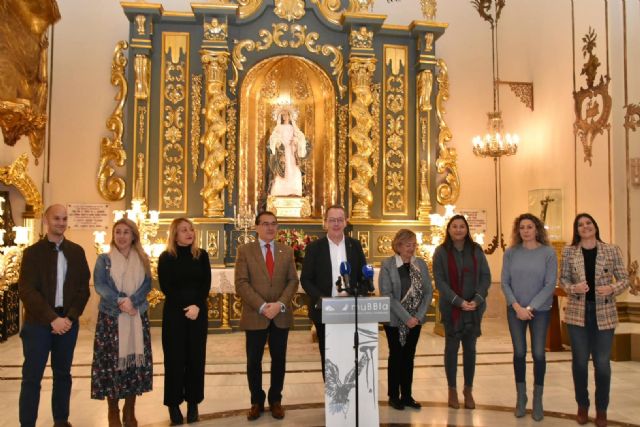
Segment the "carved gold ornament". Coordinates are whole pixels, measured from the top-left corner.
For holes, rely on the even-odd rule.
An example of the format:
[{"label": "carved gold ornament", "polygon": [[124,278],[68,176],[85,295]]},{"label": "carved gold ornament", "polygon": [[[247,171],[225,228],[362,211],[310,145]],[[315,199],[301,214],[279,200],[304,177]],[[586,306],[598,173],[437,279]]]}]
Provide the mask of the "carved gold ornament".
[{"label": "carved gold ornament", "polygon": [[422,221],[428,220],[432,208],[431,203],[428,182],[428,171],[429,173],[428,162],[425,160],[420,160],[420,171],[419,169],[420,177],[420,183],[418,215],[418,219]]},{"label": "carved gold ornament", "polygon": [[163,292],[156,288],[152,288],[148,295],[147,296],[147,300],[149,303],[150,308],[154,308],[159,304],[166,299],[166,298]]},{"label": "carved gold ornament", "polygon": [[369,211],[373,201],[372,193],[368,186],[373,174],[370,158],[373,152],[373,145],[370,135],[373,122],[377,119],[372,116],[369,110],[373,98],[371,84],[376,62],[375,58],[365,58],[353,57],[349,65],[349,74],[353,95],[350,113],[354,120],[349,136],[355,149],[352,155],[350,165],[355,174],[349,185],[354,199],[351,218],[369,218]]},{"label": "carved gold ornament", "polygon": [[385,124],[383,207],[383,214],[407,214],[407,187],[406,183],[408,178],[407,157],[406,107],[408,102],[406,68],[408,61],[408,51],[405,46],[393,45],[384,45],[385,107],[386,113],[384,118]]},{"label": "carved gold ornament", "polygon": [[625,116],[624,127],[629,130],[636,131],[639,126],[640,128],[640,104],[630,104],[625,106]]},{"label": "carved gold ornament", "polygon": [[598,58],[593,52],[596,46],[597,34],[590,27],[588,32],[583,38],[584,45],[582,49],[583,56],[588,58],[583,67],[580,75],[586,75],[587,86],[574,93],[574,109],[575,115],[574,132],[579,138],[583,146],[584,156],[584,161],[592,165],[592,145],[596,135],[601,134],[610,127],[609,119],[612,106],[612,99],[608,92],[610,80],[608,75],[600,76],[599,83],[595,85],[597,70],[601,64]]},{"label": "carved gold ornament", "polygon": [[219,253],[219,230],[207,230],[207,252],[210,258],[217,258]]},{"label": "carved gold ornament", "polygon": [[150,86],[151,70],[150,60],[148,56],[141,54],[136,54],[134,66],[135,76],[135,98],[145,100],[149,97]]},{"label": "carved gold ornament", "polygon": [[222,193],[227,183],[224,173],[224,163],[227,153],[225,146],[225,136],[227,131],[226,110],[230,100],[226,95],[225,82],[229,53],[224,51],[212,51],[202,50],[201,59],[204,68],[206,89],[205,122],[205,131],[201,141],[204,146],[204,159],[201,166],[204,174],[204,186],[200,193],[203,199],[203,214],[208,217],[224,217],[224,203],[222,199]]},{"label": "carved gold ornament", "polygon": [[340,21],[341,17],[345,10],[346,9],[342,9],[342,4],[341,0],[310,0],[311,3],[316,5],[321,14],[331,23],[336,25],[340,25]]},{"label": "carved gold ornament", "polygon": [[431,70],[423,70],[418,74],[417,83],[418,107],[420,112],[427,112],[432,110],[431,97],[433,86],[433,75]]},{"label": "carved gold ornament", "polygon": [[199,158],[200,130],[201,90],[202,92],[202,75],[193,74],[191,77],[191,83],[192,87],[191,94],[192,117],[191,124],[191,154],[192,176],[193,182],[196,182],[198,173]]},{"label": "carved gold ornament", "polygon": [[366,13],[373,9],[374,0],[349,0],[349,11],[353,12],[357,12]]},{"label": "carved gold ornament", "polygon": [[262,5],[266,0],[237,0],[238,8],[238,16],[242,19],[246,18],[250,16],[259,11]]},{"label": "carved gold ornament", "polygon": [[186,212],[187,180],[186,172],[187,164],[187,148],[186,127],[188,103],[185,96],[188,92],[189,74],[189,33],[179,32],[163,32],[162,37],[162,44],[161,91],[162,96],[160,107],[162,114],[162,120],[160,126],[161,142],[160,140],[161,153],[159,169],[160,175],[159,193],[161,197],[161,210],[167,212]]},{"label": "carved gold ornament", "polygon": [[434,21],[436,16],[437,6],[437,0],[420,0],[421,9],[422,13],[424,19],[428,21]]},{"label": "carved gold ornament", "polygon": [[338,199],[339,203],[344,203],[345,193],[346,195],[347,149],[347,143],[349,108],[348,105],[340,105],[338,113],[338,184],[339,194]]},{"label": "carved gold ornament", "polygon": [[146,18],[144,15],[140,14],[135,17],[136,25],[136,27],[138,35],[145,35],[145,26]]},{"label": "carved gold ornament", "polygon": [[362,26],[359,30],[352,30],[350,34],[350,45],[352,48],[367,49],[371,49],[373,45],[373,31],[368,31],[366,27]]},{"label": "carved gold ornament", "polygon": [[218,18],[212,18],[210,23],[204,22],[204,39],[208,41],[226,41],[228,34],[228,24],[219,22]]},{"label": "carved gold ornament", "polygon": [[43,213],[43,205],[42,198],[35,183],[29,175],[27,170],[28,160],[28,155],[24,152],[11,165],[4,167],[0,167],[0,183],[9,186],[14,186],[20,193],[24,197],[26,204],[33,206],[34,212],[37,218]]},{"label": "carved gold ornament", "polygon": [[370,233],[369,231],[359,231],[358,234],[358,239],[361,244],[365,258],[369,258],[370,256],[370,247],[369,243]]},{"label": "carved gold ornament", "polygon": [[275,15],[282,19],[285,19],[290,22],[297,19],[301,19],[305,14],[305,4],[304,0],[274,0],[274,4],[275,6],[274,11]]},{"label": "carved gold ornament", "polygon": [[393,237],[387,235],[383,235],[378,237],[377,242],[377,250],[379,254],[384,256],[387,255],[392,255],[393,253],[392,245]]},{"label": "carved gold ornament", "polygon": [[510,81],[496,80],[496,84],[508,85],[511,90],[522,103],[533,112],[534,106],[534,98],[533,83],[529,82],[522,82]]},{"label": "carved gold ornament", "polygon": [[21,1],[3,1],[0,6],[0,122],[5,144],[12,146],[23,136],[27,136],[36,165],[44,149],[48,91],[48,42],[47,33],[49,26],[61,19],[56,0],[23,0]]},{"label": "carved gold ornament", "polygon": [[127,62],[124,52],[128,47],[128,42],[119,40],[115,48],[111,68],[111,84],[119,88],[115,98],[116,106],[106,123],[107,129],[113,133],[113,137],[105,137],[101,139],[100,156],[97,184],[98,190],[103,198],[110,201],[117,201],[125,197],[126,183],[122,177],[115,176],[115,167],[121,167],[125,165],[126,156],[122,140],[124,128],[123,119],[123,111],[128,91],[125,70]]},{"label": "carved gold ornament", "polygon": [[431,52],[433,49],[434,33],[430,32],[428,33],[426,33],[424,37],[425,43],[425,51],[427,52]]},{"label": "carved gold ornament", "polygon": [[[307,33],[307,26],[298,24],[274,23],[272,26],[272,32],[264,28],[259,31],[260,40],[256,41],[250,39],[236,40],[232,55],[233,70],[234,72],[233,78],[229,82],[229,87],[232,93],[236,94],[236,89],[239,77],[239,71],[244,69],[243,63],[248,59],[242,53],[243,49],[249,52],[267,50],[274,45],[280,48],[291,48],[296,49],[304,46],[308,52],[329,57],[333,55],[334,59],[329,63],[333,70],[332,75],[336,77],[336,83],[339,89],[341,99],[346,92],[346,86],[342,83],[343,67],[343,63],[342,47],[328,44],[316,44],[320,37],[319,33],[315,32]],[[288,32],[290,35],[290,41],[282,37]]]},{"label": "carved gold ornament", "polygon": [[227,108],[227,139],[226,143],[227,147],[227,202],[228,206],[233,206],[233,196],[236,168],[236,148],[237,126],[237,110],[235,101],[229,104]]},{"label": "carved gold ornament", "polygon": [[452,133],[444,119],[445,109],[445,103],[449,97],[449,84],[448,71],[446,63],[443,59],[438,59],[437,64],[439,71],[437,79],[439,86],[439,90],[436,99],[436,112],[438,120],[439,131],[438,140],[438,156],[436,162],[436,166],[438,174],[446,174],[444,181],[438,185],[436,190],[437,202],[441,205],[453,205],[458,200],[460,189],[460,182],[457,165],[457,154],[455,149],[446,145],[452,138]]},{"label": "carved gold ornament", "polygon": [[[373,173],[372,180],[374,184],[377,184],[380,159],[380,149],[381,133],[379,120],[374,120],[371,129],[371,138],[373,147],[372,156],[372,169]],[[372,101],[370,110],[372,117],[377,118],[381,116],[381,83],[373,83],[371,87],[372,95]]]},{"label": "carved gold ornament", "polygon": [[[485,20],[490,23],[491,29],[499,21],[502,9],[503,9],[506,3],[506,0],[472,0],[471,2],[474,6],[478,12],[481,17]],[[491,11],[492,7],[492,3],[495,3],[495,21]]]}]

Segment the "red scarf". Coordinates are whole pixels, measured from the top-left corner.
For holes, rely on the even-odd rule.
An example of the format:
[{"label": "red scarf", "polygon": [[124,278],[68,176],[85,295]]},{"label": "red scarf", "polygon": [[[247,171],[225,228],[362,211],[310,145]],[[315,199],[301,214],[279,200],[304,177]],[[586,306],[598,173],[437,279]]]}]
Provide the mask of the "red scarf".
[{"label": "red scarf", "polygon": [[[455,257],[453,252],[454,248],[450,248],[447,252],[448,256],[448,267],[450,287],[459,297],[463,298],[463,281],[461,276],[459,276],[457,267]],[[453,305],[452,316],[453,326],[457,325],[462,310],[458,305]],[[477,273],[477,260],[475,255],[475,251],[472,247],[474,270],[474,279]],[[463,251],[463,274],[464,272],[464,253]]]}]

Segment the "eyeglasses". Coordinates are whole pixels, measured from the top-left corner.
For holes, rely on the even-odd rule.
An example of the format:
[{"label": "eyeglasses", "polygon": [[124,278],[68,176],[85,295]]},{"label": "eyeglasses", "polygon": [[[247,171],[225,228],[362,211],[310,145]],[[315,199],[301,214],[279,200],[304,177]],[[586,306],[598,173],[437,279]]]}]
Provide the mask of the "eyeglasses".
[{"label": "eyeglasses", "polygon": [[345,219],[343,218],[328,218],[327,221],[328,223],[333,224],[341,224],[345,222]]},{"label": "eyeglasses", "polygon": [[261,225],[267,227],[274,227],[278,225],[278,223],[276,222],[263,222],[258,225]]}]

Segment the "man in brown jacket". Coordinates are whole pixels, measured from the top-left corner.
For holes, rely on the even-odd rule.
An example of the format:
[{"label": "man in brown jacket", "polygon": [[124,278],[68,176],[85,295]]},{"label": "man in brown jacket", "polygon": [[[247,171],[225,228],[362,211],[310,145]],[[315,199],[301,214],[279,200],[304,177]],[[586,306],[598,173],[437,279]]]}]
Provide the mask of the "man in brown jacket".
[{"label": "man in brown jacket", "polygon": [[64,238],[64,233],[67,227],[67,209],[61,205],[52,205],[45,211],[44,220],[47,227],[47,236],[24,251],[19,280],[19,294],[24,306],[25,318],[20,334],[23,344],[24,361],[22,369],[22,379],[19,403],[19,419],[22,427],[32,427],[36,425],[40,395],[40,386],[46,364],[50,352],[53,375],[52,410],[55,427],[71,427],[68,421],[70,396],[72,381],[70,371],[78,333],[78,318],[82,313],[89,297],[89,285],[90,273],[84,251],[80,246]]},{"label": "man in brown jacket", "polygon": [[[235,272],[235,288],[243,303],[240,325],[246,335],[247,374],[251,397],[251,407],[247,415],[247,420],[254,420],[260,417],[266,397],[273,417],[281,420],[285,414],[281,404],[283,386],[286,367],[286,352],[289,328],[293,325],[293,317],[291,301],[298,287],[299,280],[296,271],[293,250],[289,246],[274,241],[277,231],[277,219],[272,212],[260,212],[255,221],[258,237],[257,241],[239,247],[236,259]],[[262,359],[267,339],[271,358],[271,385],[267,396],[262,389]]]}]

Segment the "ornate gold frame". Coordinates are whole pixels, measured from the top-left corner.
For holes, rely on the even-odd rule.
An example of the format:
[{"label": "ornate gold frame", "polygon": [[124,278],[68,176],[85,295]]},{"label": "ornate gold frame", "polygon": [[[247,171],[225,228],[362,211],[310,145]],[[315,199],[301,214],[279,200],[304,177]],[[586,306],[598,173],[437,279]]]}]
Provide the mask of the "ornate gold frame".
[{"label": "ornate gold frame", "polygon": [[43,213],[43,204],[42,197],[33,179],[29,176],[27,171],[28,159],[28,155],[23,152],[11,165],[4,167],[0,167],[0,182],[8,186],[14,186],[23,196],[27,204],[33,206],[35,216],[38,217]]},{"label": "ornate gold frame", "polygon": [[[312,216],[321,216],[321,206],[328,206],[335,203],[337,194],[336,175],[336,98],[334,86],[326,72],[310,60],[297,56],[285,55],[265,59],[248,71],[241,88],[240,99],[239,141],[238,158],[238,198],[240,205],[256,206],[266,200],[265,184],[266,168],[265,155],[268,136],[274,125],[271,116],[270,105],[287,96],[297,107],[299,111],[298,125],[311,142],[313,155],[308,166],[311,170],[310,178]],[[249,169],[253,169],[254,180],[249,180]]]}]

